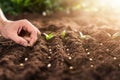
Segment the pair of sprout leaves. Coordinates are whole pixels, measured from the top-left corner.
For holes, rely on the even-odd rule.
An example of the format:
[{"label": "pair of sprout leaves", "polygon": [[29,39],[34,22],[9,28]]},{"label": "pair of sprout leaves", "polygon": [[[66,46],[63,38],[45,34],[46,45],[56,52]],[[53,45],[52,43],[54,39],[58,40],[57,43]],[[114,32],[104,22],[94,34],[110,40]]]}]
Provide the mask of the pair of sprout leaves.
[{"label": "pair of sprout leaves", "polygon": [[[54,36],[54,34],[52,33],[49,34],[43,33],[47,41],[48,40],[49,40],[53,38]],[[112,39],[116,39],[116,38],[120,37],[120,32],[117,32],[112,35],[108,33],[108,34]],[[80,35],[80,39],[87,39],[92,37],[89,35],[85,35],[81,32],[79,32]],[[61,32],[61,37],[64,38],[65,38],[66,34],[66,30],[65,30]]]},{"label": "pair of sprout leaves", "polygon": [[[45,35],[46,40],[49,40],[53,38],[54,36],[54,34],[52,33],[49,34],[43,33],[44,37]],[[66,34],[66,30],[65,30],[61,32],[61,37],[64,38]]]}]

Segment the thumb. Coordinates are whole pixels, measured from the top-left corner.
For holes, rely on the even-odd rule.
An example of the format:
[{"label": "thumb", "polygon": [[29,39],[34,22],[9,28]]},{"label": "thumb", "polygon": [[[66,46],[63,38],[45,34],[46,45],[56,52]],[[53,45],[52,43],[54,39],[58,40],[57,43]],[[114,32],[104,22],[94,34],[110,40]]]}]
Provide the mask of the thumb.
[{"label": "thumb", "polygon": [[21,37],[17,35],[15,35],[9,38],[14,41],[18,44],[25,46],[28,46],[28,41]]}]

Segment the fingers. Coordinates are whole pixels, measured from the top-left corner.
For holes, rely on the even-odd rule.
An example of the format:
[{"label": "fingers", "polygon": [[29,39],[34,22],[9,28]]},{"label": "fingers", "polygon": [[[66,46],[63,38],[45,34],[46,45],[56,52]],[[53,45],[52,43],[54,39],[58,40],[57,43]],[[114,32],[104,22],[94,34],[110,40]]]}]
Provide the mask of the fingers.
[{"label": "fingers", "polygon": [[28,46],[28,41],[23,38],[16,35],[14,35],[9,38],[14,41],[18,44],[25,46]]},{"label": "fingers", "polygon": [[23,28],[25,30],[29,33],[30,33],[30,37],[28,38],[29,37],[25,38],[25,39],[29,41],[30,46],[33,46],[35,42],[36,42],[38,38],[38,33],[40,35],[41,34],[39,30],[27,20],[23,20],[24,25]]}]

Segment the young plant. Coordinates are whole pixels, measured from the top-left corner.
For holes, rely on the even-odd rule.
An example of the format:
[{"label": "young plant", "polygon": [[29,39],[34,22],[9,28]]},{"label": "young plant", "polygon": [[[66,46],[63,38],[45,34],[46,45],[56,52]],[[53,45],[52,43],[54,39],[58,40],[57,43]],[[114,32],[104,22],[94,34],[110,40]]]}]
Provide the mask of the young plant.
[{"label": "young plant", "polygon": [[79,32],[80,36],[80,39],[85,39],[86,38],[86,34],[85,36],[82,32]]},{"label": "young plant", "polygon": [[115,39],[120,37],[120,32],[117,32],[112,35],[112,39]]},{"label": "young plant", "polygon": [[54,37],[53,33],[48,34],[44,33],[43,33],[45,36],[46,40],[49,40],[53,38]]},{"label": "young plant", "polygon": [[81,32],[79,32],[80,36],[80,39],[86,39],[93,38],[89,35],[85,35]]},{"label": "young plant", "polygon": [[66,34],[66,30],[62,31],[61,35],[63,39],[64,37],[65,39]]}]

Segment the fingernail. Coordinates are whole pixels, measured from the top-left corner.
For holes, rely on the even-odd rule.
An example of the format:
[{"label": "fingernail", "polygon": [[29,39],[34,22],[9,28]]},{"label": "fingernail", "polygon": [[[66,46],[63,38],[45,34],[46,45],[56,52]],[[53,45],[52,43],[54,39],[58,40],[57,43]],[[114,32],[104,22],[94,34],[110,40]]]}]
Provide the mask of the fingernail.
[{"label": "fingernail", "polygon": [[24,43],[23,45],[27,47],[28,45],[28,43]]}]

